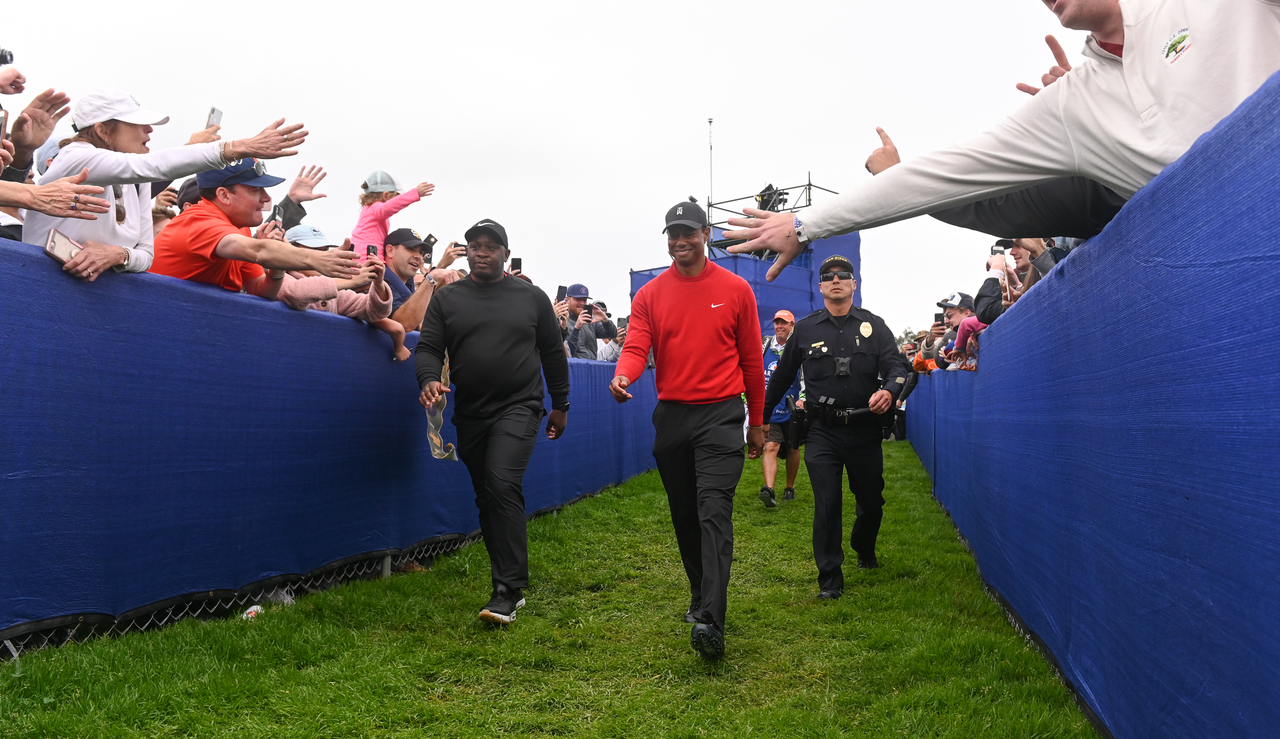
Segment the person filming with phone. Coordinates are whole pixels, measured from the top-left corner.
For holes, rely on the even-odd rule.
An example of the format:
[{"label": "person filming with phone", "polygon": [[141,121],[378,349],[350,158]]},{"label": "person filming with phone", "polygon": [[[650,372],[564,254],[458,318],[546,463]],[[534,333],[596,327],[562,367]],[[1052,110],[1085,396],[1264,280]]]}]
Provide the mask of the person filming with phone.
[{"label": "person filming with phone", "polygon": [[566,300],[569,316],[569,325],[566,337],[571,356],[575,358],[597,360],[599,351],[599,340],[616,338],[617,330],[604,311],[600,311],[591,303],[588,288],[581,284],[574,284],[567,287]]},{"label": "person filming with phone", "polygon": [[62,267],[70,275],[91,282],[108,269],[125,272],[144,272],[150,270],[154,256],[154,238],[151,211],[151,183],[223,168],[242,158],[255,157],[267,159],[296,154],[294,148],[304,142],[308,133],[298,124],[284,127],[282,118],[251,139],[219,141],[216,135],[192,137],[216,139],[152,152],[148,146],[154,127],[167,123],[170,117],[143,108],[131,95],[120,89],[102,88],[87,93],[76,103],[72,114],[76,136],[61,142],[57,154],[41,181],[55,180],[89,170],[84,183],[103,187],[109,214],[90,221],[30,213],[23,225],[23,241],[43,246],[54,229],[78,243],[81,251]]}]

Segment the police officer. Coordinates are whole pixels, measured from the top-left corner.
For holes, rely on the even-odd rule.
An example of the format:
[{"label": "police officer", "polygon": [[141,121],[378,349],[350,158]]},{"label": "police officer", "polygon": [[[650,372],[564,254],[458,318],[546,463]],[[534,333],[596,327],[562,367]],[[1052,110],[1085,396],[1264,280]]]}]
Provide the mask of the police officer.
[{"label": "police officer", "polygon": [[857,517],[851,533],[851,547],[857,552],[859,568],[877,568],[875,544],[882,517],[883,459],[881,448],[881,415],[891,410],[906,381],[909,369],[890,330],[879,317],[852,304],[856,284],[850,260],[838,255],[827,258],[820,266],[820,289],[826,306],[799,321],[768,384],[765,407],[773,408],[791,385],[802,366],[805,379],[805,405],[811,420],[804,456],[815,498],[813,548],[819,572],[820,599],[838,599],[843,593],[842,504],[842,470],[846,470],[857,505]]}]

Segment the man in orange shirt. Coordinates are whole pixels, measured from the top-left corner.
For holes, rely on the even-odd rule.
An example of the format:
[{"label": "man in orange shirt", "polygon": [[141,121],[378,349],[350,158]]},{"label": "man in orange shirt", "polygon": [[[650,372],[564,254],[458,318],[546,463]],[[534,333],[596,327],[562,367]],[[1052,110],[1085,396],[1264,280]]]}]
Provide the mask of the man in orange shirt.
[{"label": "man in orange shirt", "polygon": [[269,299],[275,299],[287,270],[314,270],[331,278],[347,278],[357,273],[357,256],[351,251],[318,251],[295,247],[284,241],[279,224],[273,224],[259,234],[265,238],[253,238],[249,229],[262,223],[261,207],[271,199],[264,188],[280,184],[284,179],[268,175],[262,162],[252,159],[244,159],[224,169],[203,172],[196,176],[201,200],[185,209],[156,237],[151,272],[220,286],[227,290],[241,291]]}]

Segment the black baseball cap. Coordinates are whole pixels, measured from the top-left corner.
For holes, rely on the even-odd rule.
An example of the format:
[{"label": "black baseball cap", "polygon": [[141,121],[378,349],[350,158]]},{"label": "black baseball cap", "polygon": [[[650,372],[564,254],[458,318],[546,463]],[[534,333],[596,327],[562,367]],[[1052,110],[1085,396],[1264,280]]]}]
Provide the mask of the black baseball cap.
[{"label": "black baseball cap", "polygon": [[181,185],[178,191],[177,206],[180,213],[187,206],[198,202],[201,198],[196,177],[190,177]]},{"label": "black baseball cap", "polygon": [[464,237],[468,243],[482,232],[487,232],[496,237],[504,247],[509,248],[509,245],[505,229],[497,222],[490,219],[483,219],[475,224],[465,232]]},{"label": "black baseball cap", "polygon": [[832,269],[836,269],[842,267],[851,273],[854,273],[854,269],[850,260],[843,256],[839,255],[831,255],[822,262],[819,272],[820,275]]},{"label": "black baseball cap", "polygon": [[393,245],[425,251],[430,249],[426,243],[422,241],[417,232],[409,228],[401,228],[393,231],[388,234],[385,241],[385,245]]},{"label": "black baseball cap", "polygon": [[665,233],[669,228],[676,225],[685,226],[699,230],[706,228],[709,224],[705,213],[701,207],[692,201],[684,201],[671,207],[666,214],[666,225],[661,233]]}]

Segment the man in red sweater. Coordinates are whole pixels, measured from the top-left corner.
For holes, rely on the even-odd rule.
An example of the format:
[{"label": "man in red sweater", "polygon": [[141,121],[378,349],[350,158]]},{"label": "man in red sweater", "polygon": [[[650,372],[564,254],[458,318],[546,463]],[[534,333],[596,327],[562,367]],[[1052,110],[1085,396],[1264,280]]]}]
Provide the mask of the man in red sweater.
[{"label": "man in red sweater", "polygon": [[706,658],[717,659],[723,655],[727,591],[733,547],[732,522],[733,497],[743,470],[742,395],[746,393],[749,422],[747,441],[750,459],[760,458],[763,446],[764,381],[759,322],[754,292],[743,279],[707,260],[705,247],[712,233],[704,211],[693,202],[681,202],[667,212],[665,230],[673,266],[639,290],[633,300],[627,339],[609,390],[620,404],[633,396],[625,390],[643,371],[652,348],[659,402],[652,418],[657,432],[653,453],[667,494],[678,545],[691,588],[691,603],[684,619],[692,624],[691,645]]}]

